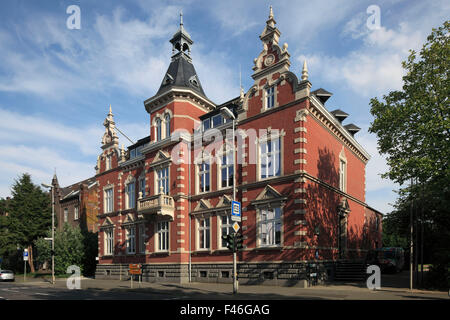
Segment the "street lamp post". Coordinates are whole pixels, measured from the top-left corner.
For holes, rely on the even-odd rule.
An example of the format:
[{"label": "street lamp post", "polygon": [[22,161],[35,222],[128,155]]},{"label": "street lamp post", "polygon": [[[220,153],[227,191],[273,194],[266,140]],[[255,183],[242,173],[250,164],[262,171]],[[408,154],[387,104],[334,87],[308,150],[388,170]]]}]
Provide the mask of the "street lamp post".
[{"label": "street lamp post", "polygon": [[52,267],[52,284],[55,284],[55,276],[54,269],[55,271],[54,265],[55,267],[54,258],[54,241],[55,237],[54,232],[55,228],[54,226],[55,222],[54,215],[54,206],[55,202],[54,201],[54,188],[53,186],[42,183],[41,185],[44,187],[49,188],[51,189],[52,199],[52,228],[51,243],[51,247]]},{"label": "street lamp post", "polygon": [[[236,118],[234,114],[229,108],[225,107],[223,107],[220,111],[223,116],[228,119],[232,119],[232,133],[233,155],[233,201],[236,201],[236,160],[235,162],[236,156],[236,148],[234,139],[235,135],[235,122]],[[238,288],[237,271],[237,257],[236,250],[233,250],[233,294],[237,293]]]}]

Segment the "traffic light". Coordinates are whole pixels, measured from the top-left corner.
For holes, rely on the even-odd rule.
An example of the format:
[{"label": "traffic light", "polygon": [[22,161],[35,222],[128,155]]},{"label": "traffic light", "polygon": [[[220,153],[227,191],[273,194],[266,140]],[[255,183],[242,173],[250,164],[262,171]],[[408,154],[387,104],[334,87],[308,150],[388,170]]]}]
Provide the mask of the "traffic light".
[{"label": "traffic light", "polygon": [[236,251],[237,251],[243,248],[243,235],[240,233],[236,233],[235,236],[235,247]]},{"label": "traffic light", "polygon": [[235,241],[234,234],[228,234],[227,237],[226,242],[227,240],[227,248],[233,252],[235,251]]}]

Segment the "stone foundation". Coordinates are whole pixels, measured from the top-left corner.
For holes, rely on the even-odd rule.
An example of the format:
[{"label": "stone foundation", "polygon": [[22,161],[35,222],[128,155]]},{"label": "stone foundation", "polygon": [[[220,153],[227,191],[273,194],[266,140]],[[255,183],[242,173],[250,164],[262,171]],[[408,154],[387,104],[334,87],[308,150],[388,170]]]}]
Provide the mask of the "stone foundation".
[{"label": "stone foundation", "polygon": [[[241,262],[237,264],[239,284],[248,285],[256,284],[261,285],[290,286],[307,287],[316,284],[321,284],[333,279],[335,262],[331,261],[310,261],[312,262],[290,263],[265,263],[261,262],[249,263]],[[151,282],[189,283],[189,268],[188,264],[143,264],[143,268],[142,281]],[[232,263],[212,263],[210,264],[192,264],[191,275],[192,282],[220,283],[232,283]],[[130,276],[128,273],[128,264],[98,264],[96,271],[95,278],[100,279],[116,279],[129,280]]]}]

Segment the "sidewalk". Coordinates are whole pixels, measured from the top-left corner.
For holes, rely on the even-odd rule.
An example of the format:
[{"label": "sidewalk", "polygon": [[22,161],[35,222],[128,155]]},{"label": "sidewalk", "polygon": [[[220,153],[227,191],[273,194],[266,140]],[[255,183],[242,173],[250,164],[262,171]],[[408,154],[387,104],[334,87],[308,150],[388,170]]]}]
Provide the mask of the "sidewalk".
[{"label": "sidewalk", "polygon": [[[448,292],[415,290],[411,291],[404,288],[395,288],[383,287],[379,290],[370,290],[359,284],[349,284],[345,285],[339,284],[333,284],[329,285],[321,285],[308,288],[268,286],[260,285],[239,285],[239,293],[233,298],[240,299],[322,299],[342,300],[346,299],[383,300],[426,299],[449,299]],[[207,299],[214,299],[229,296],[232,290],[232,284],[206,283],[189,283],[185,284],[169,283],[156,283],[142,282],[139,288],[139,282],[133,281],[133,290],[130,281],[92,279],[86,278],[81,279],[81,290],[110,291],[125,291],[135,293],[152,293],[159,292],[162,294],[180,294],[188,298],[192,295],[207,297]],[[21,283],[27,285],[35,285],[40,287],[51,288],[67,289],[66,284],[67,279],[57,279],[55,285],[44,281],[37,281]]]}]

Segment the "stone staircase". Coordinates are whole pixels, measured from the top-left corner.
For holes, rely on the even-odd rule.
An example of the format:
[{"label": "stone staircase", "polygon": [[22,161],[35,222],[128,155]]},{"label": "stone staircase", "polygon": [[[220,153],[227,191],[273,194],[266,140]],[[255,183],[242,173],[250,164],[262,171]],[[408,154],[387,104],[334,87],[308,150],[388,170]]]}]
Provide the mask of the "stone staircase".
[{"label": "stone staircase", "polygon": [[335,275],[334,277],[334,281],[343,282],[361,282],[365,281],[367,276],[366,271],[366,264],[362,261],[339,261],[336,265]]}]

